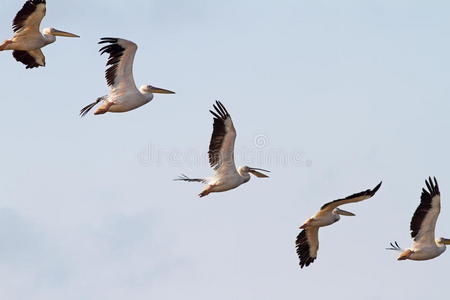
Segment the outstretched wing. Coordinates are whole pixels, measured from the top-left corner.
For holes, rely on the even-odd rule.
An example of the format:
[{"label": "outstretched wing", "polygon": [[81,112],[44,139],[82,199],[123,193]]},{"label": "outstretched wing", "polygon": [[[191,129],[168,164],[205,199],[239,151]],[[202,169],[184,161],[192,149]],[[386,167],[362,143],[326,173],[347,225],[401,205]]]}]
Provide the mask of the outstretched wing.
[{"label": "outstretched wing", "polygon": [[17,13],[13,21],[13,26],[12,24],[13,29],[16,33],[27,30],[28,31],[35,31],[39,32],[40,24],[46,13],[46,0],[28,0],[23,6],[21,10]]},{"label": "outstretched wing", "polygon": [[113,90],[128,90],[131,88],[137,89],[133,77],[133,65],[135,54],[137,50],[137,45],[130,41],[118,38],[110,38],[101,38],[100,45],[105,43],[109,44],[99,49],[100,54],[109,53],[109,58],[106,65],[108,67],[105,73],[105,77],[108,85]]},{"label": "outstretched wing", "polygon": [[377,192],[380,187],[382,183],[381,181],[376,187],[371,190],[369,189],[349,196],[345,198],[332,201],[323,205],[319,213],[325,213],[330,211],[336,208],[341,205],[349,203],[357,202],[365,200],[370,198]]},{"label": "outstretched wing", "polygon": [[309,227],[309,228],[302,230],[297,237],[296,242],[296,251],[298,255],[300,262],[299,264],[301,268],[309,266],[317,258],[317,254],[319,245],[318,234],[319,227]]},{"label": "outstretched wing", "polygon": [[224,173],[237,172],[234,160],[234,147],[236,136],[236,132],[230,115],[221,102],[217,101],[215,105],[213,105],[215,111],[210,110],[214,117],[213,130],[209,146],[209,153],[208,151],[210,166],[219,173]]},{"label": "outstretched wing", "polygon": [[440,211],[440,193],[438,184],[435,177],[433,181],[430,176],[425,182],[428,190],[422,188],[421,201],[413,216],[410,224],[411,236],[415,243],[435,245],[435,227]]},{"label": "outstretched wing", "polygon": [[18,61],[26,65],[26,69],[36,68],[41,66],[45,66],[45,57],[42,52],[40,48],[35,50],[25,51],[21,51],[17,50],[13,51],[13,57]]}]

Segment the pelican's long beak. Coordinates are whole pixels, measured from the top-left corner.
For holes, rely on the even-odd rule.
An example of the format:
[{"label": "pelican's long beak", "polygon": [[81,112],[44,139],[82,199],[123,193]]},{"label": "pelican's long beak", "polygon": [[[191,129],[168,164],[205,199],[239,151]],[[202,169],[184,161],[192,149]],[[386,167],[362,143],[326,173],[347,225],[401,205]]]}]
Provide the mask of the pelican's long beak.
[{"label": "pelican's long beak", "polygon": [[450,239],[448,239],[442,238],[442,240],[443,244],[448,245],[450,245]]},{"label": "pelican's long beak", "polygon": [[268,178],[269,176],[264,174],[260,172],[257,171],[271,172],[269,171],[264,169],[254,168],[249,168],[249,172],[255,176],[261,178]]},{"label": "pelican's long beak", "polygon": [[80,37],[80,36],[68,32],[62,31],[56,29],[52,29],[51,32],[52,35],[56,36],[73,37]]},{"label": "pelican's long beak", "polygon": [[347,216],[354,216],[356,215],[352,213],[338,208],[336,208],[335,211],[337,214]]},{"label": "pelican's long beak", "polygon": [[175,92],[169,90],[156,87],[152,86],[151,88],[151,92],[153,93],[168,94],[175,94]]}]

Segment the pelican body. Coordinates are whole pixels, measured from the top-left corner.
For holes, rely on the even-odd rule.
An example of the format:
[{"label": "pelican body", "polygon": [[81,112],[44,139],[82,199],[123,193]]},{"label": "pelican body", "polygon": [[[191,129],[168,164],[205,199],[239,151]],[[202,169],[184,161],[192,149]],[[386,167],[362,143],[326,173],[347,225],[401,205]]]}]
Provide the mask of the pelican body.
[{"label": "pelican body", "polygon": [[318,246],[319,246],[318,233],[320,227],[328,226],[335,223],[340,220],[340,216],[356,216],[352,213],[338,208],[338,206],[349,203],[359,202],[372,197],[379,189],[382,183],[380,182],[375,188],[351,195],[345,198],[332,201],[323,205],[319,211],[313,216],[305,221],[299,228],[303,229],[297,237],[296,242],[297,253],[300,260],[300,267],[309,266],[317,258]]},{"label": "pelican body", "polygon": [[430,176],[425,182],[428,190],[422,188],[421,201],[414,214],[410,223],[411,238],[413,239],[412,246],[408,249],[402,249],[397,242],[390,243],[391,247],[386,249],[402,252],[397,259],[400,260],[427,260],[435,258],[445,252],[446,246],[450,244],[450,239],[443,238],[435,239],[435,227],[440,211],[440,193],[438,184],[435,177],[433,181]]},{"label": "pelican body", "polygon": [[211,193],[228,191],[242,185],[250,180],[250,174],[260,178],[267,178],[268,176],[259,171],[270,172],[267,170],[245,166],[236,168],[234,160],[234,147],[236,136],[236,132],[230,115],[222,103],[217,100],[215,105],[213,105],[215,111],[210,111],[214,117],[213,130],[208,151],[210,166],[215,170],[215,174],[211,177],[205,178],[189,178],[185,174],[174,180],[193,182],[200,182],[207,185],[198,196],[203,197]]},{"label": "pelican body", "polygon": [[28,0],[17,14],[13,21],[13,30],[15,34],[13,38],[0,44],[0,51],[7,50],[13,50],[13,57],[18,61],[26,65],[27,69],[35,68],[45,66],[45,57],[41,50],[43,47],[56,41],[56,36],[75,37],[79,37],[78,35],[62,31],[52,28],[45,28],[42,33],[39,30],[40,24],[46,13],[46,0]]},{"label": "pelican body", "polygon": [[149,85],[143,85],[138,89],[135,84],[133,76],[133,65],[135,54],[137,50],[137,45],[130,41],[124,39],[114,38],[102,38],[99,44],[108,44],[100,49],[101,54],[109,53],[109,58],[107,62],[108,67],[106,71],[105,76],[107,83],[110,88],[109,94],[98,98],[96,101],[86,106],[80,111],[80,115],[84,116],[95,106],[101,102],[101,104],[94,114],[103,114],[107,112],[125,112],[133,110],[151,101],[154,97],[153,93],[174,94],[174,92]]}]

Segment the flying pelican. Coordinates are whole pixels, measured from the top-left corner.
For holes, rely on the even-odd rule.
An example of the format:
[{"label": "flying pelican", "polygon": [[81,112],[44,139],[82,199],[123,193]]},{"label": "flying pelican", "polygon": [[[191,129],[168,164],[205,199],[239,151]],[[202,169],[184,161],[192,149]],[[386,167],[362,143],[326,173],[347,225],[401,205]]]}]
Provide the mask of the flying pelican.
[{"label": "flying pelican", "polygon": [[46,13],[46,0],[28,0],[17,14],[13,21],[13,30],[15,34],[13,38],[0,44],[0,51],[7,50],[13,50],[13,57],[18,61],[26,65],[26,69],[36,68],[41,66],[45,66],[45,57],[41,50],[43,47],[56,41],[56,36],[75,37],[79,37],[78,35],[62,31],[52,28],[45,28],[41,34],[39,31],[40,24]]},{"label": "flying pelican", "polygon": [[80,114],[83,118],[96,104],[103,101],[102,105],[96,110],[94,114],[103,114],[107,112],[126,112],[137,108],[149,102],[154,98],[153,93],[174,94],[174,92],[149,85],[142,85],[138,90],[135,84],[133,76],[133,63],[137,47],[135,43],[124,39],[116,38],[101,38],[100,44],[109,44],[99,49],[100,54],[109,53],[109,58],[106,65],[110,67],[105,71],[105,77],[110,88],[109,94],[98,98],[97,100],[81,109]]},{"label": "flying pelican", "polygon": [[250,180],[250,173],[259,178],[265,178],[270,177],[258,171],[271,172],[267,170],[243,166],[236,169],[234,158],[234,147],[236,136],[236,132],[230,115],[221,102],[216,101],[216,105],[213,105],[215,112],[210,110],[211,114],[214,116],[213,131],[210,142],[208,155],[210,165],[215,171],[214,176],[207,178],[201,178],[193,179],[183,175],[174,180],[193,182],[200,182],[207,185],[199,195],[201,198],[213,192],[223,192],[233,189]]},{"label": "flying pelican", "polygon": [[303,225],[299,227],[302,230],[297,237],[296,242],[297,253],[300,260],[300,267],[308,266],[316,260],[319,245],[318,234],[319,228],[330,225],[340,220],[340,215],[349,216],[355,216],[355,214],[338,208],[340,205],[362,201],[372,197],[379,189],[382,183],[381,181],[376,187],[371,190],[369,189],[365,191],[351,195],[345,198],[332,201],[322,206],[320,211],[306,221]]},{"label": "flying pelican", "polygon": [[395,250],[401,252],[401,253],[397,259],[402,260],[410,259],[411,260],[427,260],[432,259],[442,254],[446,249],[446,245],[450,245],[450,239],[443,238],[435,239],[435,227],[440,211],[440,193],[438,184],[435,177],[434,179],[434,183],[430,177],[425,181],[428,191],[422,188],[421,201],[412,218],[410,224],[411,238],[414,240],[411,248],[405,250],[400,248],[397,242],[390,243],[391,247],[386,250]]}]

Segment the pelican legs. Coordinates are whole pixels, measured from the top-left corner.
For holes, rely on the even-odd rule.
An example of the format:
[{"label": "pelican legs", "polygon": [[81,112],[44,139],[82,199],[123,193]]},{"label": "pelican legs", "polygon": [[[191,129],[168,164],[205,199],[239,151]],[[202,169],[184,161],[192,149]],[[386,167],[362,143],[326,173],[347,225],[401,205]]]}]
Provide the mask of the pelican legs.
[{"label": "pelican legs", "polygon": [[415,252],[409,249],[405,250],[407,251],[402,252],[398,258],[396,259],[399,260],[405,260],[409,258],[409,257]]},{"label": "pelican legs", "polygon": [[215,186],[212,185],[208,185],[199,195],[199,197],[202,197],[206,196],[212,192],[212,188]]},{"label": "pelican legs", "polygon": [[105,100],[104,104],[103,104],[96,110],[94,114],[96,115],[101,114],[103,114],[107,112],[111,106],[115,104],[114,102],[106,101]]},{"label": "pelican legs", "polygon": [[199,195],[199,197],[203,197],[208,195],[210,192],[208,191],[202,191]]},{"label": "pelican legs", "polygon": [[14,43],[10,40],[6,40],[1,44],[0,45],[0,51],[6,50],[6,48],[9,44]]}]

